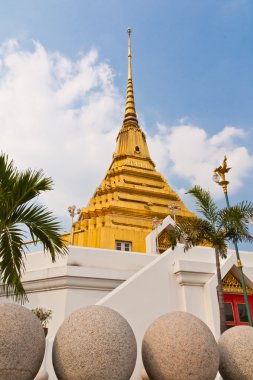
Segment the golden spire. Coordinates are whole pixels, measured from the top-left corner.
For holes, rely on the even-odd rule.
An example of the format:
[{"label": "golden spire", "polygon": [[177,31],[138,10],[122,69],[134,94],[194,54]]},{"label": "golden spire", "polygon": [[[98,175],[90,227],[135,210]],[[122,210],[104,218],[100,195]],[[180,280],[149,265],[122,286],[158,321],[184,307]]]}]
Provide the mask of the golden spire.
[{"label": "golden spire", "polygon": [[132,65],[131,44],[131,30],[129,27],[127,31],[128,33],[128,81],[127,88],[126,105],[125,110],[124,123],[128,121],[133,121],[137,123],[138,125],[138,122],[135,108],[134,97],[133,87],[132,78]]}]

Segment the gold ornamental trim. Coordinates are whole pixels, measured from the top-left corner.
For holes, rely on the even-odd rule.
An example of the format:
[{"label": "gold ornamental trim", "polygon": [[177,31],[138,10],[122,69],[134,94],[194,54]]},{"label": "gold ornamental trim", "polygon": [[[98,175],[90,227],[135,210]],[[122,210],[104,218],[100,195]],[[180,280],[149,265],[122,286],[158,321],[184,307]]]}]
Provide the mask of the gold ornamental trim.
[{"label": "gold ornamental trim", "polygon": [[171,247],[171,243],[170,241],[168,232],[167,232],[165,228],[159,235],[158,238],[158,242],[159,252],[162,253]]},{"label": "gold ornamental trim", "polygon": [[[231,272],[228,272],[226,276],[224,278],[222,282],[223,284],[223,289],[224,293],[243,294],[243,290],[241,284],[235,277]],[[253,295],[253,289],[251,289],[247,286],[246,285],[247,294],[252,295]]]}]

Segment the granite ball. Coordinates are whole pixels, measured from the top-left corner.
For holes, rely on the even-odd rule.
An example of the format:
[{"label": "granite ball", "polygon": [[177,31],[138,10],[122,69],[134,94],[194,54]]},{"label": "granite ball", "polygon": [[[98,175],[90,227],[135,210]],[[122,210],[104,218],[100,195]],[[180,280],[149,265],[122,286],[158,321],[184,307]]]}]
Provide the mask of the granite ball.
[{"label": "granite ball", "polygon": [[114,380],[129,380],[131,376],[135,366],[137,354],[137,348],[135,336],[128,322],[117,312],[107,307],[95,305],[80,308],[70,315],[63,323],[60,327],[56,335],[53,346],[53,363],[56,374],[59,380],[74,380],[78,379],[101,380],[107,379]]},{"label": "granite ball", "polygon": [[39,370],[44,357],[45,345],[45,335],[41,324],[38,318],[28,309],[22,306],[10,303],[2,303],[0,307],[0,380],[33,380]]},{"label": "granite ball", "polygon": [[253,362],[252,358],[253,346],[253,328],[249,326],[236,326],[225,331],[221,336],[218,342],[218,346],[220,354],[220,364],[219,371],[222,377],[227,380],[253,380]]},{"label": "granite ball", "polygon": [[142,349],[143,364],[150,379],[155,380],[214,380],[217,374],[219,365],[219,353],[217,344],[211,331],[200,319],[189,313],[183,312],[173,312],[161,316],[152,323],[147,330],[143,338]]}]

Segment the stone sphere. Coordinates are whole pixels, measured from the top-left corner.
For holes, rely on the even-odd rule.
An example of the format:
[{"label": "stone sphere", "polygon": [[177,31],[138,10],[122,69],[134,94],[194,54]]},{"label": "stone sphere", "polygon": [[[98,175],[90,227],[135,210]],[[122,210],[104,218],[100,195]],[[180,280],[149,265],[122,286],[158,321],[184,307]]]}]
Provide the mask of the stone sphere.
[{"label": "stone sphere", "polygon": [[253,362],[252,358],[253,346],[253,328],[249,326],[236,326],[224,332],[221,336],[218,342],[218,346],[220,354],[220,366],[219,371],[222,377],[227,380],[253,380]]},{"label": "stone sphere", "polygon": [[53,363],[56,374],[59,380],[74,380],[79,379],[102,380],[106,379],[115,380],[129,380],[134,369],[137,355],[137,347],[134,334],[129,324],[120,314],[113,310],[103,306],[93,305],[79,309],[70,315],[63,323],[60,327],[56,335],[53,346]]},{"label": "stone sphere", "polygon": [[10,303],[0,304],[0,380],[30,380],[34,378],[39,370],[44,357],[45,345],[45,335],[41,324],[38,318],[28,309],[22,306]]},{"label": "stone sphere", "polygon": [[219,365],[219,353],[217,344],[211,331],[202,321],[193,315],[185,312],[174,312],[163,315],[153,322],[147,330],[143,339],[142,350],[142,354],[144,366],[150,379],[155,380],[211,380],[215,379]]}]

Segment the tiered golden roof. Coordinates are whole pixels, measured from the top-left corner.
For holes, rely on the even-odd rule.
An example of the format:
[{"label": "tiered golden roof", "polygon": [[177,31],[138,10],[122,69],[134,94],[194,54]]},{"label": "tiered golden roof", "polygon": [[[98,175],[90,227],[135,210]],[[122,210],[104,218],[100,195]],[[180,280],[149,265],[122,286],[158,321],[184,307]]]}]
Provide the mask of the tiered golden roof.
[{"label": "tiered golden roof", "polygon": [[160,173],[155,170],[155,165],[150,156],[145,135],[139,126],[135,107],[132,74],[131,32],[128,28],[128,78],[125,113],[122,127],[117,137],[117,145],[112,162],[101,185],[97,188],[87,207],[83,208],[79,219],[74,228],[74,245],[113,249],[118,247],[117,243],[130,243],[131,251],[146,252],[145,238],[152,230],[152,219],[162,220],[171,212],[168,206],[173,204],[174,210],[177,209],[177,217],[194,216],[186,207],[178,196],[170,187]]}]

